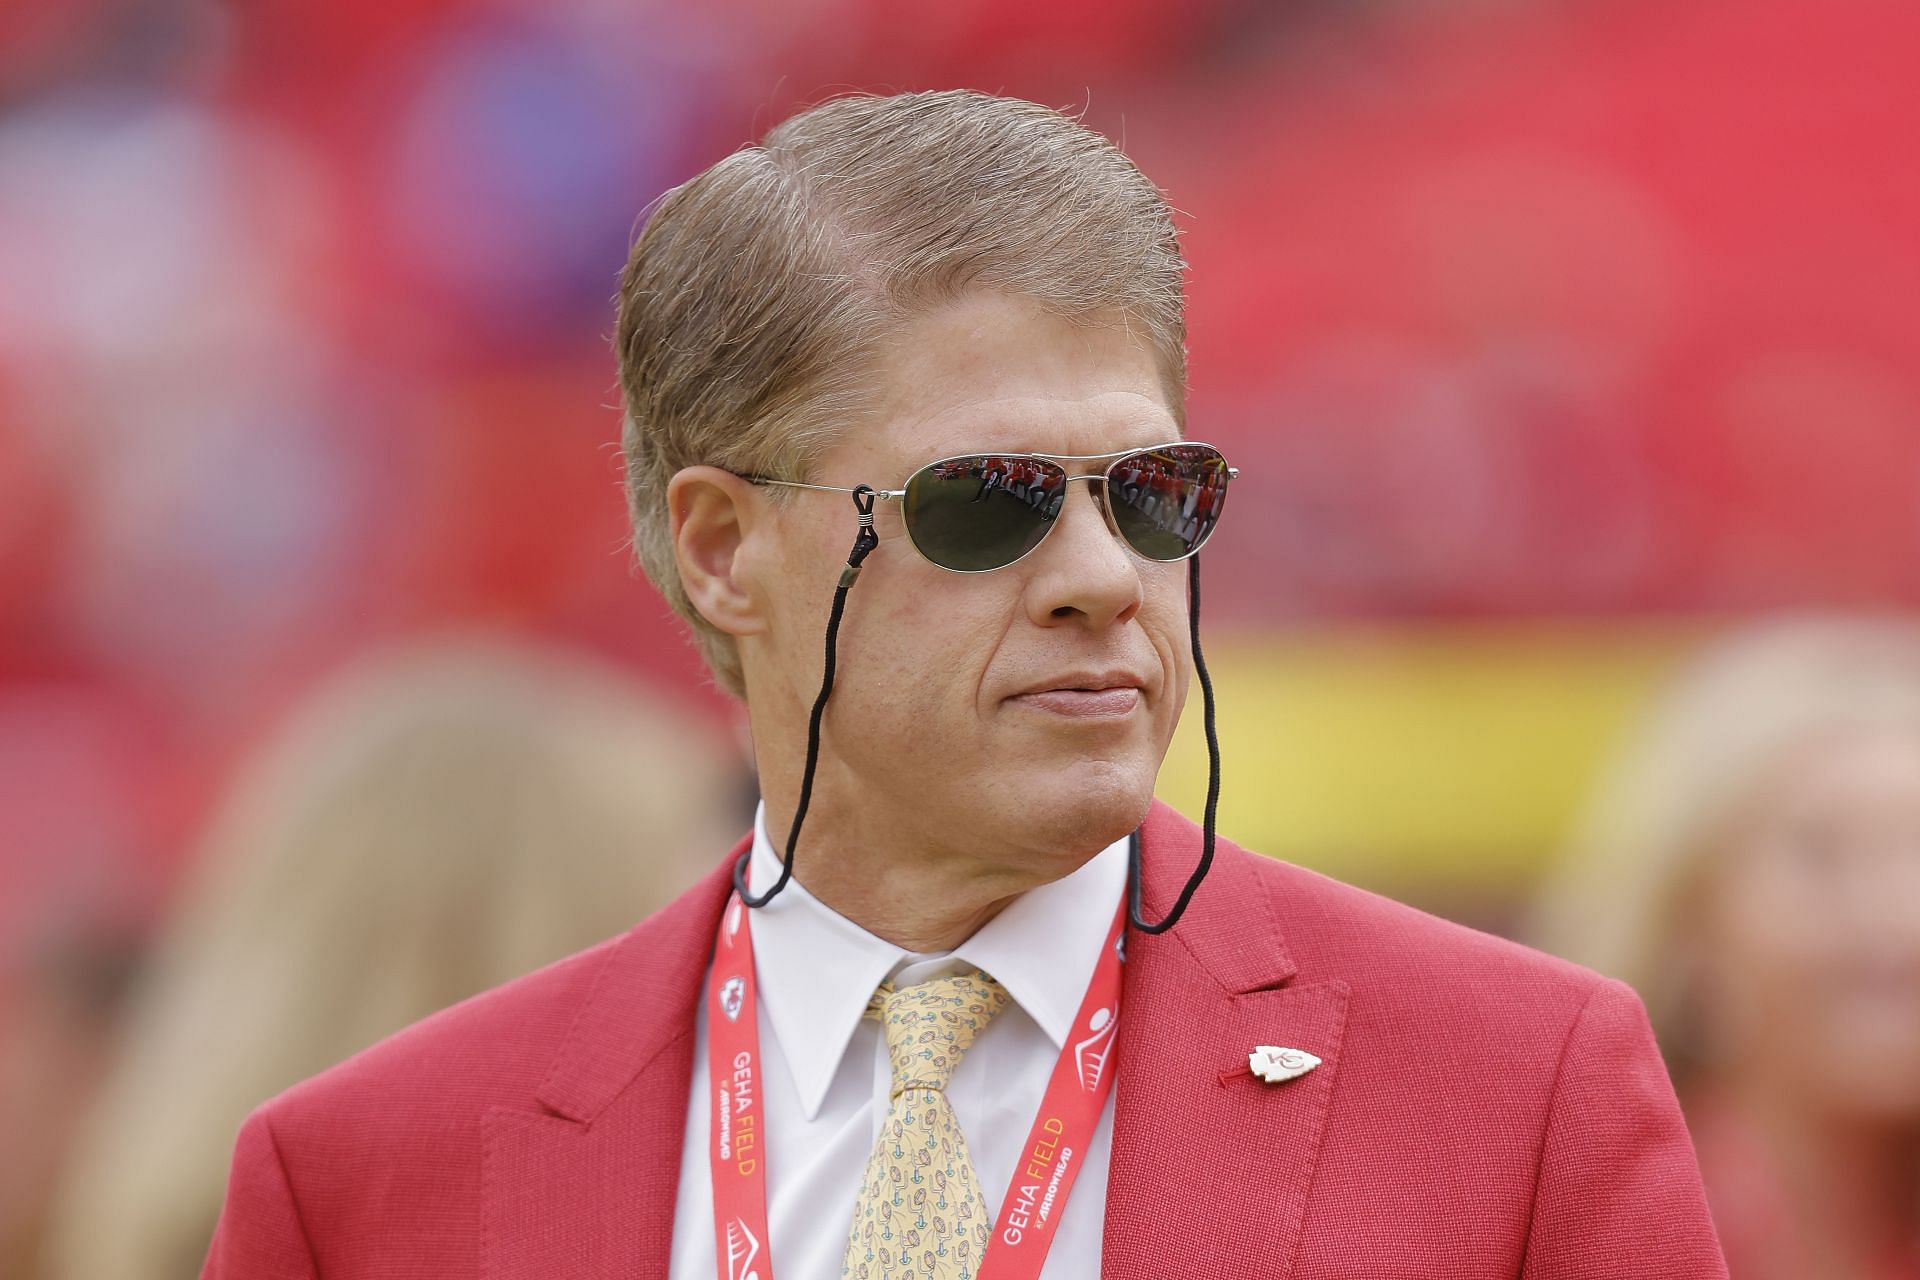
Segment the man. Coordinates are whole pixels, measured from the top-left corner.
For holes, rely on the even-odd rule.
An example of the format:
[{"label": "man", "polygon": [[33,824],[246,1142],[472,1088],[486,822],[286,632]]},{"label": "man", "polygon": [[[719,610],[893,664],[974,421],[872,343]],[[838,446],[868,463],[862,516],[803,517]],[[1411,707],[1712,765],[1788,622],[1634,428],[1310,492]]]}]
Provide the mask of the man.
[{"label": "man", "polygon": [[1203,882],[1212,837],[1151,798],[1195,665],[1196,552],[1220,517],[1231,471],[1211,447],[1184,442],[1182,264],[1165,200],[1111,144],[1051,110],[976,94],[838,99],[796,117],[666,197],[635,246],[622,283],[619,333],[631,514],[640,558],[750,713],[763,804],[754,834],[686,896],[619,939],[443,1013],[263,1106],[244,1127],[207,1276],[1341,1276],[1721,1276],[1688,1139],[1638,1000],[1621,984],[1222,843]]}]

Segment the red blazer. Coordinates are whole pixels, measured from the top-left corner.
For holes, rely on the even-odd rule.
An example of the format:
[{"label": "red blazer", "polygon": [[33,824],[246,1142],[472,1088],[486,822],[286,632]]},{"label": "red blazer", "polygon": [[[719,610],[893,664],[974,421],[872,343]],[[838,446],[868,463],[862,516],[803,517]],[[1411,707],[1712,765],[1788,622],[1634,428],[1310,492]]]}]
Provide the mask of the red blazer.
[{"label": "red blazer", "polygon": [[[1129,936],[1102,1268],[1105,1277],[1478,1277],[1687,1279],[1725,1276],[1690,1143],[1639,1001],[1623,984],[1221,841],[1216,866],[1182,922],[1165,936]],[[666,1275],[692,1063],[694,1012],[729,883],[727,864],[626,935],[438,1014],[261,1106],[239,1134],[226,1205],[203,1275],[218,1280],[486,1277],[493,1280]],[[1199,851],[1198,828],[1157,804],[1143,829],[1144,898],[1155,916],[1169,904]],[[1308,1049],[1324,1065],[1288,1083],[1268,1084],[1249,1073],[1248,1052],[1260,1043]]]}]

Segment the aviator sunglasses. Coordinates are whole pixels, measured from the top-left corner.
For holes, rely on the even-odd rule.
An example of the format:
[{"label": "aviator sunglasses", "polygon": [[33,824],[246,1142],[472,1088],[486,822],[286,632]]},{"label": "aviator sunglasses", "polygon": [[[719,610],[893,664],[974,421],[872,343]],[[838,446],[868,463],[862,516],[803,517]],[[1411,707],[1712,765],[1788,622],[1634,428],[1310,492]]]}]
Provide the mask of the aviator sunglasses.
[{"label": "aviator sunglasses", "polygon": [[[996,452],[956,455],[931,462],[912,473],[900,490],[870,490],[876,499],[901,502],[904,528],[914,549],[930,563],[953,572],[976,573],[1008,567],[1035,550],[1055,525],[1072,482],[1098,482],[1103,500],[1099,503],[1111,531],[1140,556],[1151,561],[1174,562],[1194,556],[1210,537],[1222,513],[1229,481],[1238,474],[1215,446],[1180,442],[1115,453],[1071,455]],[[748,476],[756,484],[857,494],[854,488]],[[1106,462],[1104,470],[1088,475],[1070,474],[1064,463]]]}]

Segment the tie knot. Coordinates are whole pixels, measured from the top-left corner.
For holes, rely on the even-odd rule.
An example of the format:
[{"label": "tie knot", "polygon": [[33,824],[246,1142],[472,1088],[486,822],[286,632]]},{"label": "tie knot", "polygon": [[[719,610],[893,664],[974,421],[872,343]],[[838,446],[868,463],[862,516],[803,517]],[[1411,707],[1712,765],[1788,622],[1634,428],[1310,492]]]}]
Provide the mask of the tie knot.
[{"label": "tie knot", "polygon": [[892,1094],[896,1097],[907,1088],[945,1089],[960,1059],[984,1027],[1004,1008],[1009,998],[1003,986],[981,970],[895,989],[890,982],[881,984],[870,1001],[866,1015],[882,1023],[892,1069]]}]

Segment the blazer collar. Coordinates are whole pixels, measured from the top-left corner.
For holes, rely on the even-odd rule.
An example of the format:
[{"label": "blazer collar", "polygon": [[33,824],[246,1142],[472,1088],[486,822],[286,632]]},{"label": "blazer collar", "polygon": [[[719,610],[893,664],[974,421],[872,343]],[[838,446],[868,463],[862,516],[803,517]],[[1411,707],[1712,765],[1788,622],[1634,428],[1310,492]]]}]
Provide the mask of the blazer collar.
[{"label": "blazer collar", "polygon": [[750,838],[739,841],[725,860],[682,897],[635,927],[618,943],[600,969],[586,999],[535,1098],[557,1116],[588,1124],[639,1075],[645,1073],[669,1044],[690,1034],[721,913],[731,891],[732,866],[751,844]]},{"label": "blazer collar", "polygon": [[[1156,939],[1129,932],[1129,945],[1171,941],[1183,949],[1195,964],[1227,994],[1242,994],[1279,986],[1294,978],[1298,970],[1284,940],[1271,892],[1242,849],[1223,839],[1218,841],[1214,864],[1181,922]],[[1141,829],[1143,914],[1150,921],[1163,918],[1196,866],[1202,849],[1202,829],[1165,803],[1155,800]]]},{"label": "blazer collar", "polygon": [[691,1080],[694,1020],[715,932],[730,889],[732,863],[747,846],[743,840],[730,857],[686,894],[630,931],[607,954],[535,1097],[540,1109],[493,1107],[481,1117],[484,1162],[482,1223],[483,1273],[489,1280],[539,1280],[556,1275],[596,1280],[667,1273]]},{"label": "blazer collar", "polygon": [[[1162,936],[1130,933],[1118,1038],[1113,1139],[1103,1236],[1102,1275],[1119,1280],[1147,1280],[1174,1272],[1192,1279],[1290,1275],[1304,1229],[1308,1199],[1337,1079],[1349,988],[1336,978],[1303,981],[1281,931],[1281,907],[1260,859],[1221,839],[1213,868],[1180,922]],[[1142,891],[1148,919],[1160,918],[1189,876],[1202,848],[1199,827],[1157,802],[1142,827]],[[1261,1045],[1302,1049],[1322,1059],[1318,1068],[1282,1084],[1269,1084],[1252,1075],[1248,1056]],[[1198,1219],[1170,1238],[1165,1223],[1170,1188],[1206,1188],[1204,1199],[1190,1200]]]}]

